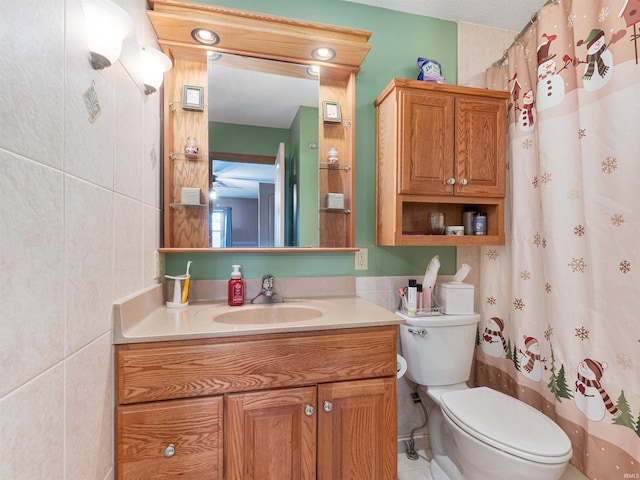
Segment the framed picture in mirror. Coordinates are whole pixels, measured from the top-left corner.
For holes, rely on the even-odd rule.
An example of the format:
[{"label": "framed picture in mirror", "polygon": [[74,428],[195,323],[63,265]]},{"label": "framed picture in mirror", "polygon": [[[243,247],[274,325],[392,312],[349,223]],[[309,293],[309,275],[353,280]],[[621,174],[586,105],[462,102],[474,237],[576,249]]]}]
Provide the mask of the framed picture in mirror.
[{"label": "framed picture in mirror", "polygon": [[323,120],[326,122],[332,122],[339,123],[341,122],[340,103],[333,101],[323,101]]},{"label": "framed picture in mirror", "polygon": [[204,109],[204,88],[200,86],[183,85],[183,95],[182,104],[183,108],[188,110],[203,111]]}]

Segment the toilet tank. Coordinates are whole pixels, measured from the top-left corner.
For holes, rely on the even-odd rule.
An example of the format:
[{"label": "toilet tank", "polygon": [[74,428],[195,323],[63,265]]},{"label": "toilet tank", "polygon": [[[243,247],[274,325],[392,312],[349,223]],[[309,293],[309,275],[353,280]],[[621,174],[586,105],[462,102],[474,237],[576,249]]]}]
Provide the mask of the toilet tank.
[{"label": "toilet tank", "polygon": [[423,317],[411,317],[400,313],[396,313],[406,320],[406,324],[400,325],[400,334],[402,350],[402,355],[407,362],[407,369],[406,376],[415,383],[426,386],[437,386],[450,385],[465,382],[469,379],[477,332],[478,314],[464,315],[442,315]]}]

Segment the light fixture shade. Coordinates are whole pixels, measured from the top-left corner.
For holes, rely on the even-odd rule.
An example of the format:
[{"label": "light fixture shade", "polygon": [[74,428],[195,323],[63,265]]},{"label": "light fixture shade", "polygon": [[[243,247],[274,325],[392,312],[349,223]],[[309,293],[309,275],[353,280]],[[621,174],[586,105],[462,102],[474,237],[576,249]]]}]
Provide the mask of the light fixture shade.
[{"label": "light fixture shade", "polygon": [[92,66],[98,70],[108,67],[117,61],[121,51],[123,39],[132,34],[134,27],[133,21],[127,12],[119,6],[108,0],[83,0],[82,5],[85,21],[87,40],[90,53]]},{"label": "light fixture shade", "polygon": [[145,94],[150,94],[155,92],[162,85],[164,72],[168,71],[172,67],[172,63],[169,57],[159,50],[152,47],[142,45],[139,47],[141,56],[142,66],[143,81],[145,89]]}]

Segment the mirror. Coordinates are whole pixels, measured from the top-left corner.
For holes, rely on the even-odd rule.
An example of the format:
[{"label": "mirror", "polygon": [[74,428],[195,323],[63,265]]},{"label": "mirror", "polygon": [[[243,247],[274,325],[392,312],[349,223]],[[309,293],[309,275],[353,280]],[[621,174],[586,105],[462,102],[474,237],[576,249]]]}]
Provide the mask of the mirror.
[{"label": "mirror", "polygon": [[[163,251],[205,249],[210,246],[210,237],[215,236],[217,244],[226,244],[249,251],[270,246],[354,250],[355,128],[355,84],[360,65],[369,52],[371,32],[360,30],[206,4],[176,0],[151,0],[147,12],[163,51],[173,60],[173,68],[165,74],[163,90]],[[316,97],[313,104],[297,100],[297,117],[284,126],[268,127],[258,123],[259,112],[264,110],[269,118],[276,117],[296,89],[289,87],[285,93],[267,93],[276,102],[267,108],[267,99],[249,99],[254,121],[238,130],[241,119],[215,120],[216,107],[233,94],[224,91],[222,84],[209,85],[207,54],[224,58],[231,53],[236,62],[245,63],[255,59],[267,59],[271,70],[287,70],[290,66],[303,67],[305,73],[294,74],[293,78],[306,78],[306,66],[317,65],[321,71],[315,83]],[[273,193],[263,193],[274,200],[258,213],[267,224],[266,240],[259,238],[256,246],[234,242],[235,228],[241,221],[248,221],[248,215],[225,215],[226,207],[209,198],[211,190],[224,199],[223,189],[241,181],[241,175],[230,171],[235,164],[250,163],[255,172],[261,164],[273,164],[280,143],[284,143],[284,167],[273,181]],[[261,129],[281,130],[284,138],[267,150],[250,151],[261,139]],[[245,151],[239,153],[222,144],[240,131],[239,137]],[[241,98],[247,101],[262,85],[264,80],[253,80]],[[243,65],[241,78],[247,80],[260,69]],[[188,149],[189,137],[200,140],[199,150],[195,154]],[[320,105],[332,105],[334,116],[319,112]],[[329,151],[339,152],[339,161],[329,161]],[[195,101],[185,101],[185,92],[193,94]],[[233,81],[223,84],[234,89],[239,82]],[[272,182],[262,180],[263,189]],[[241,109],[234,103],[235,114]],[[208,30],[207,39],[200,34]],[[278,191],[278,182],[284,187]],[[212,109],[209,121],[209,104]]]},{"label": "mirror", "polygon": [[230,54],[217,53],[208,57],[208,84],[209,158],[211,165],[210,210],[210,246],[240,248],[271,247],[314,247],[319,245],[318,190],[318,167],[319,97],[318,75],[309,66]]}]

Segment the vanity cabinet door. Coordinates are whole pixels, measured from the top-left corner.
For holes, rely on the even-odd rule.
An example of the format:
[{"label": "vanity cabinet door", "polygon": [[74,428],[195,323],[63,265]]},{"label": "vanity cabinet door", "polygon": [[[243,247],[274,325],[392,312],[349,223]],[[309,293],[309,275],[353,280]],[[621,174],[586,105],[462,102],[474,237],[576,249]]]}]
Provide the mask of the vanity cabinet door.
[{"label": "vanity cabinet door", "polygon": [[118,407],[116,414],[116,460],[118,480],[158,480],[179,478],[187,480],[223,480],[223,396],[196,399],[156,402]]},{"label": "vanity cabinet door", "polygon": [[396,377],[383,378],[318,385],[318,480],[395,480],[397,476],[397,446]]},{"label": "vanity cabinet door", "polygon": [[226,480],[316,480],[316,424],[317,420],[315,387],[300,387],[300,388],[233,394],[227,395],[226,420]]}]

